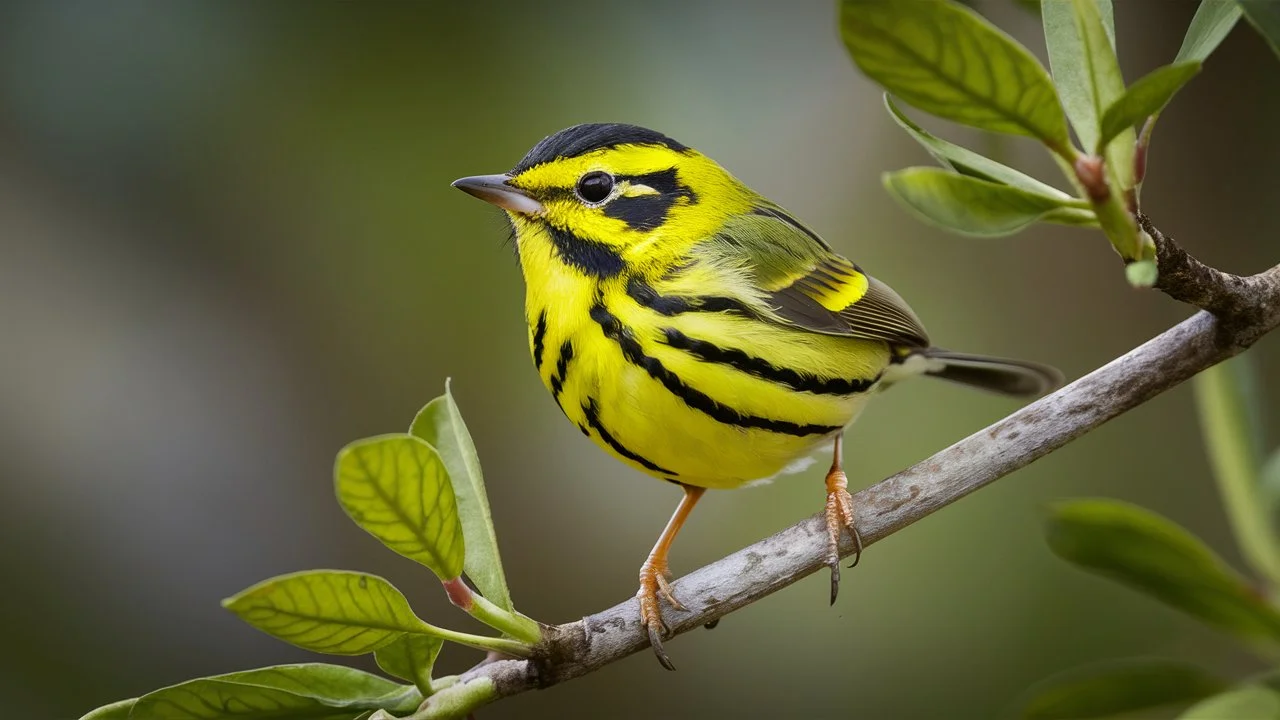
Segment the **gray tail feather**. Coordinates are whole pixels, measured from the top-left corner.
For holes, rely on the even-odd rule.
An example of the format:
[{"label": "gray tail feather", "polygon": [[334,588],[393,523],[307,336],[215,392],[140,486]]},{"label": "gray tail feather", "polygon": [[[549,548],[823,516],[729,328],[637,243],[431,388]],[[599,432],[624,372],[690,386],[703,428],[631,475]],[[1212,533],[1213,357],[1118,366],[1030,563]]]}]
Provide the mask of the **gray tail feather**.
[{"label": "gray tail feather", "polygon": [[927,374],[942,379],[1010,396],[1036,397],[1049,393],[1062,385],[1065,376],[1054,367],[1033,362],[954,352],[936,348],[929,348],[912,354],[919,354],[930,360]]}]

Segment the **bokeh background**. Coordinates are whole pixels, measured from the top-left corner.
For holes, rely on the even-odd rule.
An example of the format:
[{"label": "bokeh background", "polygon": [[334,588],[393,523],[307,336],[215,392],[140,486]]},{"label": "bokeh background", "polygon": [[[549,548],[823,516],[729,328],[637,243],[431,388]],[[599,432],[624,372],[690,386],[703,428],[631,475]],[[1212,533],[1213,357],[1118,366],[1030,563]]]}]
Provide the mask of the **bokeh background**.
[{"label": "bokeh background", "polygon": [[[879,93],[847,60],[830,2],[262,3],[0,2],[0,690],[5,716],[57,720],[190,677],[315,658],[241,625],[217,601],[269,575],[316,567],[363,569],[391,577],[426,619],[468,628],[426,571],[388,552],[348,521],[332,498],[331,459],[347,440],[403,428],[449,376],[482,456],[513,593],[521,610],[542,621],[570,621],[629,597],[639,564],[679,496],[673,489],[616,464],[562,420],[528,362],[519,271],[497,212],[448,187],[457,176],[506,170],[540,137],[579,121],[626,121],[657,128],[708,153],[908,297],[941,345],[1053,362],[1075,378],[1189,315],[1161,294],[1131,290],[1101,234],[1049,227],[994,241],[958,238],[921,225],[885,196],[880,172],[929,160],[884,114]],[[670,674],[644,653],[570,684],[501,702],[482,717],[993,717],[1035,679],[1086,660],[1163,653],[1243,674],[1256,666],[1229,641],[1162,607],[1056,561],[1041,540],[1042,509],[1054,498],[1094,494],[1125,498],[1165,512],[1238,561],[1202,451],[1188,387],[1175,390],[872,549],[829,609],[824,573],[668,645],[681,671]],[[1211,264],[1247,274],[1279,261],[1280,65],[1243,22],[1160,121],[1144,201],[1158,224]],[[846,448],[855,484],[868,484],[1002,417],[1014,402],[922,381],[893,390],[865,412]],[[679,539],[672,562],[682,574],[820,509],[820,470],[765,487],[709,496]],[[1195,3],[1179,0],[1116,2],[1121,61],[1130,80],[1173,58]],[[926,123],[1060,184],[1055,168],[1036,145]],[[1043,58],[1038,19],[1008,0],[981,0],[976,6]],[[1252,352],[1273,408],[1280,397],[1280,342],[1270,337]],[[468,668],[479,654],[451,646],[440,661],[444,673]]]}]

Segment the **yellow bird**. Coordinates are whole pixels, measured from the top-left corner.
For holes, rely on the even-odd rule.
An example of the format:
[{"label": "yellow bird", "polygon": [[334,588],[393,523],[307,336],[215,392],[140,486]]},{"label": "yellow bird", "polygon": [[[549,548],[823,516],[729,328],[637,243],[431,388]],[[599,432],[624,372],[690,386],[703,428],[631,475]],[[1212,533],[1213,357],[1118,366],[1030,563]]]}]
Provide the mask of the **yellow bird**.
[{"label": "yellow bird", "polygon": [[659,660],[669,669],[659,597],[680,608],[668,585],[670,544],[705,489],[734,488],[777,475],[823,446],[833,446],[833,461],[826,479],[826,516],[834,603],[839,579],[838,540],[846,529],[861,549],[841,461],[841,435],[874,392],[910,375],[926,374],[1011,395],[1036,396],[1060,384],[1060,372],[1040,364],[952,352],[933,347],[918,317],[895,291],[842,256],[780,206],[754,192],[707,156],[658,132],[627,124],[580,124],[539,141],[510,173],[462,178],[452,185],[503,209],[512,224],[525,284],[529,345],[538,374],[568,419],[604,450],[632,468],[679,485],[685,494],[639,572],[639,613]]}]

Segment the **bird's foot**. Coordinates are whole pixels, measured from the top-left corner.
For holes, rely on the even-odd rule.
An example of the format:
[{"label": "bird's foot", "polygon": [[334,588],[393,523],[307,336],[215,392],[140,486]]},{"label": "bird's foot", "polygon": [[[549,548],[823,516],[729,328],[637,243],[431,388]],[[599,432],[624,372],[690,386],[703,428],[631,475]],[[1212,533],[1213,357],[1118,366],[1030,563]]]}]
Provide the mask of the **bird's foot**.
[{"label": "bird's foot", "polygon": [[840,576],[840,564],[839,545],[842,533],[847,530],[855,544],[854,559],[849,567],[857,566],[863,547],[859,532],[854,522],[853,499],[847,488],[847,477],[841,468],[837,465],[831,469],[826,478],[827,494],[825,516],[828,535],[827,563],[831,570],[831,590],[830,601],[833,605],[837,598]]},{"label": "bird's foot", "polygon": [[640,586],[637,595],[640,607],[640,620],[647,629],[651,645],[660,663],[668,670],[676,669],[663,648],[662,639],[669,631],[661,615],[660,596],[665,599],[674,609],[685,610],[684,606],[672,594],[668,578],[667,568],[646,562],[641,569],[639,578]]}]

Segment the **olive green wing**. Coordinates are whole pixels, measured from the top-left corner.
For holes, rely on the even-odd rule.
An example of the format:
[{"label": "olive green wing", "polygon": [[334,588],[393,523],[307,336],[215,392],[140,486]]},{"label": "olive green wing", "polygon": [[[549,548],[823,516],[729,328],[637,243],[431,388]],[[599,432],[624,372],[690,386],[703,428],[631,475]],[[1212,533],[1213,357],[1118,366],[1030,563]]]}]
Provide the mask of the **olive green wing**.
[{"label": "olive green wing", "polygon": [[731,256],[739,261],[768,311],[768,319],[819,333],[880,340],[899,346],[925,348],[930,344],[922,323],[902,298],[885,284],[867,275],[853,263],[836,253],[818,236],[781,209],[773,206],[760,206],[753,213],[734,217],[699,249],[704,252]]}]

